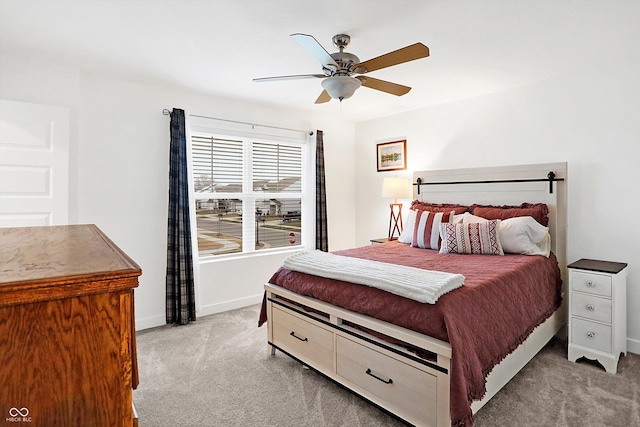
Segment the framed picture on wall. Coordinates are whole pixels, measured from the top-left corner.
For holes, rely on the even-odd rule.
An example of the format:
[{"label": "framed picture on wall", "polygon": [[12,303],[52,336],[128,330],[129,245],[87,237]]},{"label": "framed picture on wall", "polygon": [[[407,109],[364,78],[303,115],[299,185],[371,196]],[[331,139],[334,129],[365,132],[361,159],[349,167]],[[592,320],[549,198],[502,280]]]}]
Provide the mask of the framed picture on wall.
[{"label": "framed picture on wall", "polygon": [[407,166],[406,155],[406,140],[399,141],[387,142],[377,144],[377,172],[385,171],[406,170]]}]

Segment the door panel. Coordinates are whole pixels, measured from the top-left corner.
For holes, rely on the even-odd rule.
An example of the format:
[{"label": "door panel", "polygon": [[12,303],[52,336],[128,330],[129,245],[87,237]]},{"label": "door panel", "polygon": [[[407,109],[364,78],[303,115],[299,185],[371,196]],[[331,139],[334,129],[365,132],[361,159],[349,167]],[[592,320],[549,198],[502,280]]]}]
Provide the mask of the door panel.
[{"label": "door panel", "polygon": [[62,225],[68,223],[68,160],[69,138],[69,112],[68,108],[4,100],[0,100],[0,227]]}]

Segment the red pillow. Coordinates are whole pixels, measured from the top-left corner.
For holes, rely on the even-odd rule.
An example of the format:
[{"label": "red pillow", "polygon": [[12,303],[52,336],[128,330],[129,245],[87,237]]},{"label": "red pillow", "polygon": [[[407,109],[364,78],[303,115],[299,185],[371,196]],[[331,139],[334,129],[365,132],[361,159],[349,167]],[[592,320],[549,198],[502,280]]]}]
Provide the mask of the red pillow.
[{"label": "red pillow", "polygon": [[482,205],[473,204],[470,208],[470,210],[473,215],[485,218],[490,220],[497,219],[503,220],[505,219],[524,216],[531,216],[538,222],[544,226],[548,226],[549,219],[548,216],[549,211],[547,205],[543,203],[532,204],[530,203],[523,203],[518,206],[510,206],[506,205],[502,206]]},{"label": "red pillow", "polygon": [[462,205],[458,204],[435,204],[426,202],[422,202],[418,200],[414,200],[411,205],[410,209],[418,211],[443,212],[449,212],[454,211],[454,214],[462,214],[469,211],[469,206]]},{"label": "red pillow", "polygon": [[413,247],[417,247],[425,249],[439,249],[441,244],[440,229],[440,224],[445,223],[450,223],[454,214],[452,210],[448,213],[444,212],[432,212],[424,210],[417,210],[416,215],[412,244]]}]

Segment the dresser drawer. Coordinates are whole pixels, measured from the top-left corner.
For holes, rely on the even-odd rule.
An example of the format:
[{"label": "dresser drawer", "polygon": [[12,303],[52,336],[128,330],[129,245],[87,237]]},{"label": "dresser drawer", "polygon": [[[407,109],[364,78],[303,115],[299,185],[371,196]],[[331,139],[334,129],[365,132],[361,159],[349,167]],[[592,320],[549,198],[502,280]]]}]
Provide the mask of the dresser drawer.
[{"label": "dresser drawer", "polygon": [[612,350],[612,330],[611,326],[572,317],[571,322],[571,343],[583,346],[602,351],[610,354]]},{"label": "dresser drawer", "polygon": [[333,337],[333,333],[315,324],[297,317],[274,306],[273,311],[273,344],[301,359],[312,361],[323,367],[333,370],[333,358],[334,352]]},{"label": "dresser drawer", "polygon": [[337,336],[337,371],[339,375],[389,403],[394,408],[387,408],[403,416],[410,416],[423,421],[429,425],[435,425],[437,380],[435,376],[346,338]]},{"label": "dresser drawer", "polygon": [[572,291],[577,291],[597,295],[610,297],[612,295],[611,288],[611,275],[602,275],[590,272],[577,271],[573,270],[571,272],[571,283]]},{"label": "dresser drawer", "polygon": [[573,315],[608,323],[612,323],[612,302],[610,299],[584,294],[573,292],[571,295],[571,313]]}]

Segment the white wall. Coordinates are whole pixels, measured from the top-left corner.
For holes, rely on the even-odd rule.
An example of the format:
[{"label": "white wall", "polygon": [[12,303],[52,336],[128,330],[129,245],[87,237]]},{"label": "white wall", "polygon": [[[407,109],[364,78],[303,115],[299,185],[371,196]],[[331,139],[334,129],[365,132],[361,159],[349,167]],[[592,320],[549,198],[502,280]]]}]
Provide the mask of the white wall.
[{"label": "white wall", "polygon": [[[326,178],[330,250],[352,247],[355,241],[354,220],[354,125],[337,118],[276,109],[272,107],[196,94],[179,88],[146,85],[87,74],[51,63],[33,61],[22,56],[2,55],[0,73],[0,98],[70,107],[72,120],[70,191],[70,223],[94,223],[141,266],[143,273],[136,294],[136,324],[139,329],[165,324],[165,306],[166,230],[168,194],[169,118],[161,113],[164,108],[182,108],[195,114],[301,129],[324,130]],[[283,254],[210,263],[202,271],[198,300],[202,309],[200,315],[259,302],[262,296],[262,286],[281,263]]]},{"label": "white wall", "polygon": [[[163,108],[179,107],[200,114],[295,128],[323,129],[325,133],[330,249],[335,250],[368,243],[368,239],[387,235],[388,203],[379,196],[383,176],[408,175],[411,170],[452,168],[567,161],[569,165],[568,195],[569,199],[568,261],[584,257],[629,262],[628,297],[628,338],[633,351],[640,352],[640,280],[640,233],[627,218],[640,209],[636,186],[640,180],[638,136],[640,132],[640,58],[500,93],[358,124],[354,126],[335,118],[308,114],[196,94],[177,88],[151,86],[84,74],[75,69],[12,55],[0,56],[0,98],[70,107],[71,111],[70,186],[70,218],[72,223],[96,223],[144,269],[137,295],[136,319],[139,329],[164,323],[164,286],[168,165],[169,118],[160,114]],[[280,262],[276,259],[261,259],[246,268],[243,259],[207,265],[208,274],[221,280],[203,281],[200,303],[210,311],[221,310],[259,298],[261,285]],[[408,140],[409,171],[401,173],[376,173],[375,143],[403,138]]]},{"label": "white wall", "polygon": [[[640,353],[640,265],[640,231],[634,224],[635,213],[640,212],[640,201],[638,197],[640,146],[640,57],[624,63],[611,64],[565,77],[473,99],[438,106],[356,125],[356,214],[357,218],[356,244],[365,244],[370,238],[385,236],[388,222],[388,201],[379,197],[383,176],[410,176],[411,171],[420,170],[557,162],[568,161],[568,262],[582,258],[591,258],[629,263],[628,291],[628,343],[633,352]],[[393,140],[407,137],[408,171],[376,173],[375,144],[384,140]],[[629,49],[636,49],[629,40]]]}]

